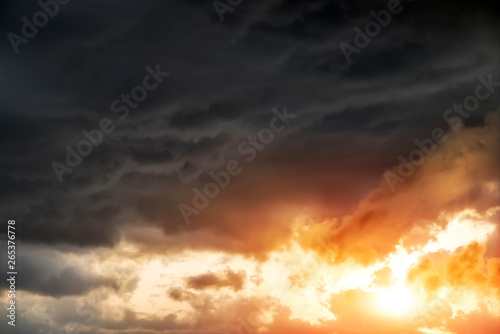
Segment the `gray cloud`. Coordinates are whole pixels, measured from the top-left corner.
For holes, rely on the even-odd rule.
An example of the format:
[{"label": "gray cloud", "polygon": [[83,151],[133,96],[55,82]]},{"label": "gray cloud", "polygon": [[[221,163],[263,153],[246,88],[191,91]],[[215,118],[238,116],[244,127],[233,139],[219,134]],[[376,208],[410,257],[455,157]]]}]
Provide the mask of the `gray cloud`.
[{"label": "gray cloud", "polygon": [[[16,266],[17,271],[23,274],[17,276],[16,284],[18,290],[26,291],[45,296],[49,296],[59,298],[66,296],[72,296],[85,295],[94,289],[103,288],[109,288],[115,290],[119,288],[118,282],[113,279],[104,277],[93,273],[84,268],[81,268],[69,262],[59,251],[28,247],[27,249],[17,249]],[[8,271],[5,264],[5,272],[9,272]]]}]

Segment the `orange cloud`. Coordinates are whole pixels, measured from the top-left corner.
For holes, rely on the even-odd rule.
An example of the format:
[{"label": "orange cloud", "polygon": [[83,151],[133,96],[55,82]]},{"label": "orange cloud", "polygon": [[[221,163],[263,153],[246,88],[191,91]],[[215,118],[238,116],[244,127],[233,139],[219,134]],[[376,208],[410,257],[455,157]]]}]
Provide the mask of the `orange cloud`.
[{"label": "orange cloud", "polygon": [[485,259],[486,246],[473,242],[449,257],[445,251],[443,254],[436,253],[425,256],[417,265],[410,269],[408,276],[408,281],[424,288],[427,292],[434,293],[444,287],[455,289],[464,289],[468,291],[475,291],[485,296],[495,294],[499,296],[500,280],[500,259],[497,258]]},{"label": "orange cloud", "polygon": [[[449,139],[444,143],[393,193],[384,182],[364,200],[353,214],[345,216],[341,219],[340,227],[332,228],[327,237],[327,242],[333,250],[336,262],[341,262],[353,257],[362,264],[369,264],[381,259],[394,250],[400,239],[405,237],[419,225],[426,231],[433,224],[445,225],[448,221],[439,218],[443,212],[456,212],[468,208],[483,212],[500,204],[500,177],[498,171],[500,167],[500,112],[487,114],[484,127],[464,128],[448,134]],[[415,242],[410,239],[406,239],[408,243]],[[420,241],[427,240],[420,237]]]}]

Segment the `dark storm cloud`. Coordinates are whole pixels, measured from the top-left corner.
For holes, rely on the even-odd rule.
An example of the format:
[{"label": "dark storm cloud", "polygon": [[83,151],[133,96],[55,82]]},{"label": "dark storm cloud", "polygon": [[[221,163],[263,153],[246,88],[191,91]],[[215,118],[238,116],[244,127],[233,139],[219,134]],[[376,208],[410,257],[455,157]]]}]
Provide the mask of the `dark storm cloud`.
[{"label": "dark storm cloud", "polygon": [[[477,75],[488,73],[498,57],[498,34],[491,26],[497,14],[488,1],[442,3],[402,2],[405,9],[348,65],[338,45],[341,41],[352,42],[354,26],[362,26],[370,19],[369,12],[385,8],[386,2],[322,1],[295,1],[243,2],[221,23],[210,1],[73,1],[61,8],[60,12],[16,55],[5,37],[0,50],[0,63],[4,71],[0,82],[1,216],[20,220],[19,237],[32,242],[73,244],[81,246],[114,245],[127,225],[148,224],[161,227],[167,235],[179,235],[196,229],[214,233],[213,239],[196,238],[196,242],[222,248],[253,250],[246,242],[266,245],[287,230],[285,222],[276,223],[268,214],[269,199],[281,199],[299,204],[306,199],[330,206],[331,201],[350,207],[377,182],[384,169],[397,162],[396,157],[412,148],[414,138],[427,135],[437,125],[445,127],[442,112],[468,95]],[[279,225],[271,233],[245,233],[246,226],[233,224],[235,217],[227,210],[218,215],[208,213],[201,224],[185,227],[176,205],[192,196],[192,187],[205,185],[208,171],[218,169],[235,155],[241,140],[268,125],[272,108],[285,105],[298,119],[274,141],[226,195],[222,195],[213,206],[223,208],[231,205],[258,226]],[[60,184],[51,167],[52,161],[64,162],[67,144],[74,148],[83,137],[81,131],[95,129],[103,117],[112,119],[117,128],[69,175]],[[112,101],[141,83],[146,67],[158,64],[172,74],[121,122],[109,107]],[[31,16],[38,8],[35,2],[3,1],[1,28],[4,36],[11,31],[20,33],[22,16]],[[476,112],[478,120],[500,100],[495,95]],[[221,236],[235,243],[213,241]],[[72,270],[64,275],[76,275]]]}]

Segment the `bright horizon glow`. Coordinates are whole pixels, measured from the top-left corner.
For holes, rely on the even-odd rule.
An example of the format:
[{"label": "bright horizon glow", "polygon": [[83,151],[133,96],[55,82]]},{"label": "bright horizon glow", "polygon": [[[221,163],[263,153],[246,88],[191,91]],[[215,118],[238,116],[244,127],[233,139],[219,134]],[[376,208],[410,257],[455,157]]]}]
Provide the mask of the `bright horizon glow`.
[{"label": "bright horizon glow", "polygon": [[[235,295],[262,306],[258,326],[267,326],[276,320],[281,309],[287,309],[287,319],[295,319],[317,326],[341,319],[343,310],[359,309],[390,321],[403,322],[416,312],[427,312],[429,303],[424,303],[432,294],[422,287],[420,282],[407,282],[408,271],[426,255],[438,250],[447,252],[441,256],[451,256],[456,249],[474,242],[484,242],[494,230],[488,216],[467,212],[460,212],[451,216],[445,227],[434,232],[428,242],[412,248],[405,247],[403,242],[399,243],[394,251],[377,263],[366,267],[349,259],[341,263],[330,263],[313,251],[303,247],[299,239],[291,238],[289,246],[269,253],[269,258],[263,261],[211,251],[190,251],[171,255],[168,262],[163,256],[153,256],[144,261],[134,256],[140,251],[124,240],[118,248],[120,257],[116,257],[116,250],[104,257],[107,270],[119,267],[125,258],[138,268],[138,279],[136,287],[129,292],[128,305],[139,311],[146,317],[155,315],[166,316],[175,312],[178,320],[188,322],[199,311],[191,305],[201,305],[215,295],[220,303],[215,310],[229,314],[233,309],[224,310],[223,301],[232,301]],[[231,287],[209,288],[188,291],[186,300],[169,299],[167,286],[184,289],[187,277],[210,273],[218,276],[229,268],[235,272],[245,272],[245,283],[240,290],[234,291]],[[454,317],[480,310],[479,302],[486,300],[475,291],[465,294],[460,294],[460,298],[439,297],[451,308]],[[119,300],[107,299],[102,304],[114,310],[118,318],[126,313]],[[498,301],[488,299],[486,305],[491,315],[500,315]],[[309,225],[301,226],[302,221],[297,221],[298,237]],[[450,291],[455,288],[451,284]],[[156,293],[163,289],[164,293]]]}]

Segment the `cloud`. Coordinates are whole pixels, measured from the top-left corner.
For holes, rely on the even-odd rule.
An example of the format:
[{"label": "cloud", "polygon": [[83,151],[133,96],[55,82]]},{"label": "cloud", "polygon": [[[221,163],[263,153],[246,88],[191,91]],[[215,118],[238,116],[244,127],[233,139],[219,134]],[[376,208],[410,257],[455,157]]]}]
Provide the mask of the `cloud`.
[{"label": "cloud", "polygon": [[[468,88],[474,77],[495,62],[493,36],[486,34],[481,42],[472,32],[448,44],[450,31],[438,24],[445,17],[462,27],[454,14],[437,6],[430,16],[419,3],[382,35],[348,68],[337,45],[341,40],[352,37],[352,28],[369,17],[369,11],[387,3],[360,2],[352,5],[337,1],[250,3],[237,7],[227,22],[221,23],[211,5],[194,1],[152,1],[129,13],[125,1],[102,7],[100,13],[76,3],[65,7],[16,58],[8,49],[3,51],[0,58],[6,70],[2,93],[2,154],[10,157],[1,161],[2,183],[0,213],[25,221],[22,233],[29,242],[113,247],[119,241],[121,230],[137,221],[150,226],[160,226],[168,237],[177,237],[185,231],[176,204],[192,196],[191,188],[204,184],[208,174],[235,156],[238,141],[267,125],[269,111],[285,104],[299,117],[286,134],[277,139],[241,177],[191,229],[213,233],[209,240],[225,238],[224,242],[209,241],[206,246],[262,255],[287,236],[287,217],[281,217],[266,206],[275,200],[294,207],[307,206],[312,215],[339,216],[349,213],[377,182],[382,171],[395,162],[394,157],[410,148],[414,138],[442,123],[439,115]],[[50,168],[51,161],[65,159],[65,145],[76,145],[82,138],[81,130],[94,128],[104,116],[117,121],[117,128],[61,185]],[[110,110],[110,103],[141,80],[146,66],[156,63],[172,74],[161,89],[152,92],[125,122],[119,122]],[[3,24],[4,29],[17,30],[22,16],[33,10],[11,1],[6,7],[12,13]],[[247,233],[232,223],[234,212],[240,211],[259,233]],[[196,166],[195,177],[188,185],[177,177],[191,165]],[[482,116],[498,99],[494,97],[477,112]],[[481,20],[476,32],[488,31],[488,21]],[[478,17],[490,16],[491,12],[477,5]],[[452,11],[460,12],[466,6],[460,2]],[[63,53],[56,51],[64,44],[67,50]],[[421,27],[433,34],[420,34]],[[195,22],[194,26],[185,26],[185,22]]]},{"label": "cloud", "polygon": [[[43,296],[58,298],[69,296],[81,296],[86,295],[95,289],[106,288],[117,291],[120,287],[119,281],[114,278],[103,276],[88,269],[83,268],[72,262],[71,257],[55,250],[42,249],[28,246],[26,249],[18,250],[16,259],[18,264],[16,267],[24,275],[18,275],[16,280],[18,289]],[[6,268],[5,272],[10,271]]]},{"label": "cloud", "polygon": [[481,296],[486,297],[493,295],[500,296],[496,281],[499,275],[499,258],[494,258],[486,259],[484,256],[486,251],[486,247],[476,242],[473,242],[450,256],[437,254],[424,257],[420,262],[411,269],[408,274],[408,280],[413,283],[417,282],[421,286],[428,292],[435,295],[443,287],[465,291],[477,291]]},{"label": "cloud", "polygon": [[245,275],[243,272],[234,272],[229,269],[222,275],[218,275],[211,273],[203,274],[189,277],[186,279],[188,287],[196,290],[213,289],[219,289],[225,287],[231,288],[235,291],[241,290],[243,286]]},{"label": "cloud", "polygon": [[[441,212],[455,212],[468,208],[484,212],[497,206],[499,193],[493,190],[499,185],[500,180],[497,171],[500,166],[499,151],[499,112],[486,115],[486,123],[482,126],[466,128],[448,133],[449,139],[437,148],[435,153],[427,158],[421,166],[417,167],[414,173],[403,182],[395,192],[391,192],[384,183],[360,203],[356,211],[342,218],[342,225],[331,232],[328,238],[332,248],[337,249],[336,261],[343,261],[353,256],[363,263],[370,263],[394,251],[400,239],[417,226],[429,227],[431,223],[442,224],[447,222],[440,219]],[[495,188],[488,188],[486,184],[491,184]]]}]

